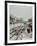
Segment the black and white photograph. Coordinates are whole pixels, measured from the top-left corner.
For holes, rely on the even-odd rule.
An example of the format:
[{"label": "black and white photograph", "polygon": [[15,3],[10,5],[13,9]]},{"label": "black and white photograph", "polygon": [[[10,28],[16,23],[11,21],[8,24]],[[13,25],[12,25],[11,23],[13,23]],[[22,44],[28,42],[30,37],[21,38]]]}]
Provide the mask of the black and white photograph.
[{"label": "black and white photograph", "polygon": [[[32,43],[32,42],[35,43],[35,41],[36,39],[35,38],[36,36],[35,36],[35,32],[37,31],[35,30],[35,16],[36,16],[35,11],[36,9],[35,9],[35,5],[36,3],[30,3],[30,2],[18,2],[16,1],[14,2],[13,0],[12,2],[5,2],[5,4],[6,6],[5,6],[6,8],[5,9],[6,12],[5,12],[5,17],[7,20],[5,21],[5,24],[7,24],[7,26],[5,25],[6,29],[5,31],[6,31],[6,34],[5,34],[7,36],[7,38],[5,38],[7,41],[6,40],[7,44],[11,44],[12,43],[13,44],[13,43],[16,43],[17,44],[17,43]],[[7,17],[6,16],[7,16]],[[7,22],[6,22],[7,21]]]}]

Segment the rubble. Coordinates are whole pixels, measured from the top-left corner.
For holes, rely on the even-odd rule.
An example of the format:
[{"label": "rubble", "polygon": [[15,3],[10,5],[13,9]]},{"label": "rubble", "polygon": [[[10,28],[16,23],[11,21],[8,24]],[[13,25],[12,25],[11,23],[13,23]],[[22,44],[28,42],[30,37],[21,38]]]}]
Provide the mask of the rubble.
[{"label": "rubble", "polygon": [[28,39],[32,38],[32,19],[30,19],[27,21],[21,20],[13,16],[10,16],[10,40],[22,40],[25,39],[23,40]]}]

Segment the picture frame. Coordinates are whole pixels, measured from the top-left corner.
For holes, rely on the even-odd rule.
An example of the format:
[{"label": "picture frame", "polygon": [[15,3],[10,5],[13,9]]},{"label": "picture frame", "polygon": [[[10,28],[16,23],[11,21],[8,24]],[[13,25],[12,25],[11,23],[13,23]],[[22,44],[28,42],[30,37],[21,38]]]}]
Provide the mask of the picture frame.
[{"label": "picture frame", "polygon": [[[35,2],[22,2],[22,1],[5,1],[5,45],[33,44],[36,43],[36,3]],[[9,10],[9,6],[8,5],[18,5],[19,4],[20,5],[21,4],[21,7],[23,5],[23,6],[25,5],[25,6],[28,5],[28,6],[31,6],[32,4],[34,10],[32,11],[33,13],[32,14],[33,14],[33,17],[34,19],[33,19],[33,22],[34,23],[33,26],[35,27],[33,29],[34,31],[33,31],[34,32],[32,37],[33,37],[32,41],[30,41],[28,42],[26,41],[26,42],[23,42],[25,40],[18,42],[19,40],[15,42],[15,40],[14,41],[13,40],[10,41],[9,40],[8,38],[9,38],[9,33],[8,33],[9,26],[8,25],[9,23],[8,22],[9,20],[8,20],[8,15],[10,14],[8,12],[10,12],[8,11]],[[26,4],[26,5],[25,4]],[[22,13],[21,13],[22,14]],[[33,40],[34,39],[34,40]]]}]

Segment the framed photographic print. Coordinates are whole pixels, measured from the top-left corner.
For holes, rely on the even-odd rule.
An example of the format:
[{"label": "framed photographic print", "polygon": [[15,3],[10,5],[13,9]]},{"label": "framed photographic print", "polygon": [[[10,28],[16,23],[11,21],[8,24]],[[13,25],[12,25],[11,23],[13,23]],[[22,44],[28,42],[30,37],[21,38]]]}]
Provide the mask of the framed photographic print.
[{"label": "framed photographic print", "polygon": [[36,3],[34,2],[28,2],[14,1],[5,1],[5,45],[11,45],[24,44],[31,44],[36,43]]}]

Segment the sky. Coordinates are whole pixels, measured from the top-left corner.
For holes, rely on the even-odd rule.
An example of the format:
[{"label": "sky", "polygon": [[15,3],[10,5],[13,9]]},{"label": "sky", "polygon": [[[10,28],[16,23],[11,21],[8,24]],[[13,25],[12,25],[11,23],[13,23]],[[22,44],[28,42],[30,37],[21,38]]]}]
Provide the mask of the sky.
[{"label": "sky", "polygon": [[32,6],[26,6],[14,5],[10,5],[10,11],[9,9],[10,15],[16,16],[18,18],[23,18],[23,20],[27,20],[32,17]]}]

